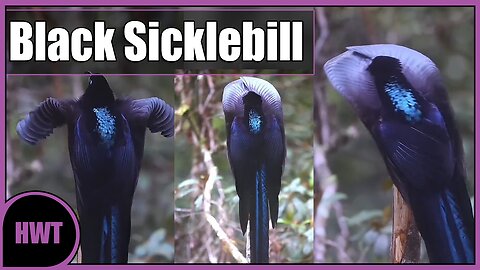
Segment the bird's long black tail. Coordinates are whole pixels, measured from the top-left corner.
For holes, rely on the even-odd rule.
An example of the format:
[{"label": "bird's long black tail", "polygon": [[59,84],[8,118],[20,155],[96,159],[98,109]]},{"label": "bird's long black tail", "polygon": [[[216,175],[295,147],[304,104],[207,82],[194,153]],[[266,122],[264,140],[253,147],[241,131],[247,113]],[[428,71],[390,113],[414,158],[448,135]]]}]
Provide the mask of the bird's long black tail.
[{"label": "bird's long black tail", "polygon": [[103,230],[101,240],[102,240],[101,249],[101,254],[100,258],[102,263],[126,263],[128,260],[128,243],[129,235],[125,235],[126,233],[129,234],[130,229],[126,230],[125,226],[129,226],[130,221],[125,221],[125,217],[121,215],[119,207],[113,206],[115,207],[111,207],[109,214],[104,216],[102,227]]},{"label": "bird's long black tail", "polygon": [[426,246],[428,255],[431,263],[474,263],[474,221],[469,197],[464,184],[450,187],[440,192],[434,192],[427,194],[423,193],[410,196],[410,202],[415,218],[415,220]]},{"label": "bird's long black tail", "polygon": [[249,206],[251,207],[250,214],[250,243],[251,263],[269,263],[269,217],[268,200],[266,184],[266,178],[265,167],[257,171],[255,184],[256,183],[254,199],[254,203]]},{"label": "bird's long black tail", "polygon": [[129,214],[122,213],[120,208],[114,206],[107,210],[105,214],[94,216],[92,215],[81,219],[82,259],[82,263],[103,263],[107,264],[124,263],[128,263],[128,247],[130,236],[130,221]]}]

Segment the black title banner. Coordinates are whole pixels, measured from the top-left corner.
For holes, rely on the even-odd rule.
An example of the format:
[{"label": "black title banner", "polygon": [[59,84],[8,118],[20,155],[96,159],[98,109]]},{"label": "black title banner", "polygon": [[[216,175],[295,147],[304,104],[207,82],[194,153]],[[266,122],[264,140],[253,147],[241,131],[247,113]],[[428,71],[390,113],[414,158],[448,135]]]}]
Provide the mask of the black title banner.
[{"label": "black title banner", "polygon": [[240,10],[185,10],[181,11],[145,10],[110,10],[68,9],[61,11],[57,9],[38,12],[7,10],[6,38],[7,42],[7,74],[62,74],[81,73],[88,70],[106,74],[174,74],[178,69],[195,70],[205,69],[214,70],[228,70],[240,73],[239,69],[270,70],[275,73],[294,73],[313,74],[313,11],[268,11],[264,9]]}]

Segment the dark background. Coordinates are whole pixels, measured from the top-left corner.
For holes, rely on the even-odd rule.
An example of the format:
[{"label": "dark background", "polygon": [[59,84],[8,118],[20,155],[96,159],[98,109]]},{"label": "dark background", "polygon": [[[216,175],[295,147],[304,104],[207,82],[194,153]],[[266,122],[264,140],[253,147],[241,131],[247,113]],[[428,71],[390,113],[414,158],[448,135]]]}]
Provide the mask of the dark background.
[{"label": "dark background", "polygon": [[[105,28],[115,28],[112,43],[117,61],[97,63],[93,62],[94,54],[89,61],[72,64],[73,60],[69,62],[48,62],[48,54],[45,62],[37,62],[33,60],[25,62],[11,62],[7,60],[7,74],[81,74],[91,66],[95,64],[98,73],[109,74],[174,74],[176,69],[227,69],[234,73],[242,73],[241,69],[267,69],[274,70],[278,73],[296,73],[313,74],[313,68],[313,11],[297,11],[290,9],[286,11],[262,11],[258,9],[251,9],[251,11],[227,11],[217,8],[218,11],[182,11],[135,11],[115,11],[117,8],[104,8],[112,11],[89,11],[85,9],[81,11],[75,11],[70,7],[66,7],[64,11],[6,11],[6,17],[7,25],[5,34],[7,43],[7,59],[10,43],[9,21],[16,20],[29,22],[34,26],[34,21],[46,21],[46,31],[56,27],[66,28],[71,33],[76,27],[85,27],[94,33],[94,21],[105,21]],[[211,62],[191,62],[183,61],[183,56],[176,62],[171,63],[164,61],[159,53],[160,60],[148,62],[148,54],[144,61],[136,62],[131,62],[124,56],[124,45],[131,45],[124,37],[123,29],[126,23],[134,20],[143,22],[147,30],[147,34],[139,35],[144,41],[148,42],[148,21],[160,21],[160,35],[165,28],[174,27],[183,32],[183,21],[195,21],[195,28],[205,28],[205,21],[217,21],[217,34],[226,27],[234,27],[242,33],[242,22],[247,20],[254,21],[254,27],[266,28],[266,21],[272,20],[279,21],[303,21],[304,30],[303,35],[303,57],[304,61],[288,62],[275,61],[243,62],[241,55],[236,62],[226,62],[217,57],[219,61]],[[203,38],[204,45],[203,50],[206,55],[206,31],[204,31]],[[183,42],[177,42],[176,46],[183,47]],[[95,42],[86,42],[83,44],[91,46]],[[265,48],[267,44],[265,36]],[[217,41],[217,52],[219,46]],[[47,42],[47,46],[52,42]],[[161,45],[159,41],[159,51]]]}]

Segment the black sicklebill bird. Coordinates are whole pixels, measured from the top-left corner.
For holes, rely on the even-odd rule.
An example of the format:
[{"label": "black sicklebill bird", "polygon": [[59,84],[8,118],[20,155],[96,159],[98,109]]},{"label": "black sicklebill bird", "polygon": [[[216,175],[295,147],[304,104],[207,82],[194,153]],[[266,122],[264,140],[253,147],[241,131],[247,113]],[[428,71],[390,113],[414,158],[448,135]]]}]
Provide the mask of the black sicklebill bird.
[{"label": "black sicklebill bird", "polygon": [[229,161],[234,175],[237,193],[239,197],[239,213],[241,229],[244,234],[246,230],[248,221],[250,225],[250,251],[252,263],[269,263],[269,219],[275,228],[278,216],[278,197],[281,186],[281,179],[286,152],[282,105],[280,96],[272,84],[262,79],[249,77],[243,77],[230,83],[225,87],[223,95],[223,108],[225,115],[227,134],[227,144]]},{"label": "black sicklebill bird", "polygon": [[466,186],[466,176],[461,138],[457,129],[446,91],[438,69],[428,57],[414,50],[402,46],[387,44],[372,45],[348,47],[346,52],[328,61],[324,67],[326,73],[333,86],[350,102],[361,119],[372,135],[382,155],[394,183],[412,210],[416,224],[424,240],[431,263],[474,263],[474,220],[470,201]]},{"label": "black sicklebill bird", "polygon": [[113,92],[104,76],[92,73],[89,78],[89,84],[84,93],[78,100],[60,100],[49,98],[17,124],[17,132],[22,139],[31,144],[35,144],[52,133],[54,128],[64,125],[68,126],[68,140],[70,159],[75,180],[77,204],[81,230],[82,263],[126,263],[128,259],[128,250],[131,226],[131,205],[139,174],[143,153],[146,128],[154,133],[159,132],[166,137],[173,137],[174,129],[173,121],[174,115],[173,108],[161,99],[155,97],[136,100],[114,98]]}]

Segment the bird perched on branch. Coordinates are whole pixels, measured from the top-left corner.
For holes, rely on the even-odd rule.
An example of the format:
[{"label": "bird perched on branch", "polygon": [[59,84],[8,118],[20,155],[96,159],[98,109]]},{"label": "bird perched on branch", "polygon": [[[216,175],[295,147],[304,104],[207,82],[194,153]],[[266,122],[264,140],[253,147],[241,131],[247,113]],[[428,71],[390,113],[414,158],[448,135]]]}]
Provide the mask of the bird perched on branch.
[{"label": "bird perched on branch", "polygon": [[49,98],[17,124],[17,133],[22,139],[31,144],[35,144],[50,135],[54,128],[67,124],[70,159],[75,180],[77,204],[81,230],[82,263],[126,263],[128,259],[128,250],[131,226],[131,205],[139,174],[143,153],[146,128],[154,133],[159,132],[166,137],[174,136],[174,112],[172,107],[159,98],[152,98],[133,100],[115,98],[113,92],[104,76],[92,73],[89,78],[89,84],[84,93],[78,100],[60,100]]},{"label": "bird perched on branch", "polygon": [[276,226],[278,215],[278,197],[281,186],[281,179],[286,152],[282,105],[280,96],[274,86],[262,79],[249,77],[243,77],[238,80],[231,82],[225,87],[223,95],[223,107],[226,121],[228,156],[235,180],[236,188],[239,199],[239,212],[241,229],[245,234],[248,220],[250,225],[250,243],[251,263],[269,263],[269,216],[273,227]]},{"label": "bird perched on branch", "polygon": [[469,196],[467,190],[462,143],[439,71],[433,62],[426,56],[414,50],[401,46],[389,44],[348,47],[346,52],[330,60],[325,64],[324,69],[332,85],[350,102],[361,119],[372,135],[383,157],[389,172],[402,196],[412,210],[416,224],[425,242],[430,263],[472,263],[474,259],[474,221]]}]

